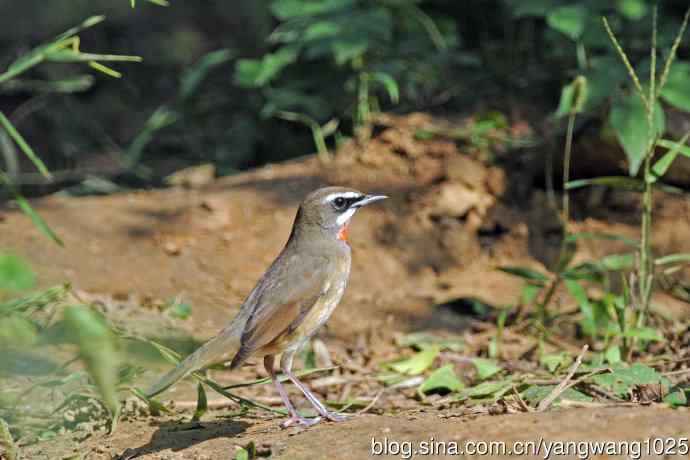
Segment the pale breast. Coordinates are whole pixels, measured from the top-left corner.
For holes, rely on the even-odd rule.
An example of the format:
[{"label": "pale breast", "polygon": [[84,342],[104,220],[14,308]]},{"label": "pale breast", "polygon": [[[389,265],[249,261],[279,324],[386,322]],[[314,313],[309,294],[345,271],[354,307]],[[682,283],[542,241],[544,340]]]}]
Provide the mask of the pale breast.
[{"label": "pale breast", "polygon": [[334,274],[325,287],[324,294],[319,299],[306,316],[303,321],[286,339],[288,349],[297,349],[302,347],[328,320],[335,309],[338,305],[345,291],[349,277],[350,267],[349,257]]}]

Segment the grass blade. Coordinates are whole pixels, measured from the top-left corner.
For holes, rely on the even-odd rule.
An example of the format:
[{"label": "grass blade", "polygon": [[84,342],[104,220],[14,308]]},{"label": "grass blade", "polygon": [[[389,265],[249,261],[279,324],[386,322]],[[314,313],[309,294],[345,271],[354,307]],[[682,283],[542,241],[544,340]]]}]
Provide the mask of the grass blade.
[{"label": "grass blade", "polygon": [[192,418],[192,421],[196,422],[200,420],[202,416],[206,413],[208,409],[208,405],[206,393],[202,383],[200,381],[197,386],[197,391],[198,395],[197,404],[195,411]]},{"label": "grass blade", "polygon": [[0,123],[8,134],[15,142],[26,156],[31,160],[41,174],[48,179],[53,178],[42,160],[39,158],[6,116],[3,112],[0,111]]},{"label": "grass blade", "polygon": [[30,218],[35,226],[46,236],[60,246],[64,246],[64,243],[58,235],[54,232],[43,218],[33,209],[29,203],[23,196],[18,195],[15,196],[15,200],[20,209]]}]

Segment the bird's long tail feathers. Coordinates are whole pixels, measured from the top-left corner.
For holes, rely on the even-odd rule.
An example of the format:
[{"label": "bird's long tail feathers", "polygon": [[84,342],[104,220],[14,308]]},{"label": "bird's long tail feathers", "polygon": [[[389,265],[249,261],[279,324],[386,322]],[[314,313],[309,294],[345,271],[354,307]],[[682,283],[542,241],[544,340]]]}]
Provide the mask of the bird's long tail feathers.
[{"label": "bird's long tail feathers", "polygon": [[242,315],[238,315],[238,318],[216,336],[186,358],[175,368],[166,374],[161,378],[146,391],[147,397],[152,397],[164,391],[177,382],[193,372],[211,364],[219,361],[224,358],[231,359],[238,350],[240,346],[240,340],[244,324]]}]

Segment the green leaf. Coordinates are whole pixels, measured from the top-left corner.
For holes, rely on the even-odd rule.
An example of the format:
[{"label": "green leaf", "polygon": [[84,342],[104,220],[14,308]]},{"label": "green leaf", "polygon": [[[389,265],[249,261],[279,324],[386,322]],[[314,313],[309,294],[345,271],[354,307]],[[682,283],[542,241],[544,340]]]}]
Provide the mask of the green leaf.
[{"label": "green leaf", "polygon": [[665,139],[660,139],[657,143],[658,146],[668,149],[678,149],[680,154],[690,158],[690,146],[685,145],[681,143]]},{"label": "green leaf", "polygon": [[663,402],[668,404],[674,407],[685,406],[689,405],[690,397],[690,388],[679,388],[669,393],[669,394],[664,397]]},{"label": "green leaf", "polygon": [[558,369],[565,366],[570,362],[570,358],[568,354],[564,352],[554,354],[549,354],[540,356],[539,360],[540,364],[547,368],[549,372],[554,373]]},{"label": "green leaf", "polygon": [[[534,406],[547,397],[552,393],[556,385],[548,385],[544,386],[532,385],[522,392],[521,396],[525,401]],[[554,400],[554,404],[558,404],[564,400],[583,402],[590,402],[594,399],[576,390],[569,388],[563,392]]]},{"label": "green leaf", "polygon": [[191,303],[184,302],[178,301],[177,299],[172,302],[168,310],[171,316],[182,319],[187,319],[191,315],[192,309]]},{"label": "green leaf", "polygon": [[239,447],[237,447],[236,453],[234,459],[235,460],[250,460],[249,454],[247,450],[243,448]]},{"label": "green leaf", "polygon": [[202,383],[198,381],[197,388],[197,405],[191,421],[199,421],[204,414],[208,411],[208,405],[206,393]]},{"label": "green leaf", "polygon": [[616,0],[616,6],[618,10],[622,15],[628,19],[633,20],[638,20],[643,18],[648,13],[648,8],[646,0]]},{"label": "green leaf", "polygon": [[[614,99],[609,117],[609,121],[616,134],[618,139],[626,154],[628,162],[630,176],[636,176],[647,152],[648,134],[647,116],[644,104],[638,94],[634,94]],[[665,130],[665,118],[663,110],[657,101],[654,107],[655,111],[654,123],[655,135],[661,135]]]},{"label": "green leaf", "polygon": [[185,100],[192,96],[211,70],[215,67],[227,62],[234,57],[234,53],[227,49],[221,49],[206,54],[194,65],[186,71],[181,78],[181,82],[179,92],[180,99]]},{"label": "green leaf", "polygon": [[435,370],[420,386],[418,391],[423,394],[440,391],[447,392],[453,392],[461,389],[463,385],[454,372],[454,367],[451,363]]},{"label": "green leaf", "polygon": [[480,380],[485,380],[494,375],[502,371],[502,367],[497,364],[495,360],[479,358],[473,358],[472,361],[477,371],[478,376]]},{"label": "green leaf", "polygon": [[19,348],[32,344],[36,341],[38,334],[38,329],[36,325],[23,316],[16,314],[0,317],[0,348],[10,347]]},{"label": "green leaf", "polygon": [[596,384],[612,391],[617,395],[624,396],[636,385],[655,384],[662,384],[670,387],[669,380],[652,368],[642,364],[636,363],[629,367],[622,365],[612,366],[613,373],[595,375],[592,378]]},{"label": "green leaf", "polygon": [[302,36],[302,40],[306,41],[309,40],[322,40],[329,37],[337,36],[341,31],[341,27],[338,23],[331,21],[318,21],[309,25]]},{"label": "green leaf", "polygon": [[[565,188],[569,190],[589,186],[607,186],[627,190],[639,192],[644,191],[644,182],[640,179],[631,177],[615,176],[605,176],[597,178],[575,180],[567,183]],[[653,185],[657,188],[667,193],[681,195],[684,193],[682,189],[658,182]]]},{"label": "green leaf", "polygon": [[354,38],[350,39],[347,39],[335,41],[331,46],[334,58],[337,65],[343,65],[362,56],[369,48],[369,43],[366,39],[360,38]]},{"label": "green leaf", "polygon": [[522,288],[520,298],[521,305],[530,305],[534,300],[538,294],[541,290],[541,286],[537,286],[532,284],[525,284]]},{"label": "green leaf", "polygon": [[273,15],[280,20],[285,20],[303,17],[314,16],[341,11],[354,5],[356,0],[275,0],[270,4],[270,9]]},{"label": "green leaf", "polygon": [[594,336],[596,332],[596,325],[594,312],[586,292],[579,282],[566,278],[565,283],[567,289],[570,294],[577,302],[583,317],[582,324],[584,332],[590,336]]},{"label": "green leaf", "polygon": [[120,361],[120,357],[115,342],[114,336],[102,317],[89,308],[80,306],[70,306],[64,310],[64,323],[70,338],[79,348],[80,355],[89,373],[100,393],[105,406],[109,410],[114,424],[118,416],[120,404],[117,393],[118,368]]},{"label": "green leaf", "polygon": [[544,17],[553,6],[553,0],[505,0],[511,8],[512,15],[516,18],[529,17]]},{"label": "green leaf", "polygon": [[416,375],[421,374],[431,366],[441,350],[436,345],[425,349],[415,354],[409,358],[388,364],[387,367],[401,374]]},{"label": "green leaf", "polygon": [[582,112],[587,100],[587,79],[583,76],[578,76],[574,81],[562,88],[561,95],[558,108],[556,112],[555,116],[559,118]]},{"label": "green leaf", "polygon": [[607,186],[615,188],[641,192],[644,188],[644,183],[640,180],[635,178],[622,176],[604,176],[595,178],[574,180],[566,183],[566,189],[570,190],[588,186]]},{"label": "green leaf", "polygon": [[399,101],[399,89],[397,84],[394,78],[390,75],[386,73],[382,72],[376,72],[371,75],[373,80],[381,84],[386,90],[392,102],[397,104]]},{"label": "green leaf", "polygon": [[478,385],[462,390],[461,397],[468,397],[473,398],[490,396],[492,395],[497,398],[501,396],[511,389],[513,385],[513,382],[508,380],[501,381],[483,382]]},{"label": "green leaf", "polygon": [[690,253],[678,253],[676,254],[672,254],[658,258],[654,261],[655,265],[681,264],[685,264],[690,263]]},{"label": "green leaf", "polygon": [[33,288],[35,284],[35,275],[29,264],[25,260],[18,256],[0,252],[0,291],[23,291]]},{"label": "green leaf", "polygon": [[669,104],[686,112],[690,112],[690,62],[676,60],[673,64],[669,72],[667,81],[661,92],[661,97]]},{"label": "green leaf", "polygon": [[149,412],[153,416],[157,416],[163,413],[169,414],[173,412],[169,409],[162,403],[156,399],[147,397],[141,389],[137,388],[130,388],[131,392],[142,401],[148,405]]},{"label": "green leaf", "polygon": [[[683,138],[670,149],[658,160],[655,163],[652,167],[652,174],[649,180],[653,183],[655,182],[665,174],[674,161],[678,154],[680,154],[683,147],[685,146],[686,142],[690,136],[690,131],[683,136]],[[661,145],[659,140],[656,145]],[[690,152],[690,148],[688,148],[688,152]]]},{"label": "green leaf", "polygon": [[597,232],[579,232],[568,235],[565,240],[567,242],[575,242],[579,240],[598,240],[619,241],[628,245],[636,247],[640,244],[638,241],[621,235]]},{"label": "green leaf", "polygon": [[266,53],[260,60],[254,59],[239,59],[236,64],[235,69],[235,79],[240,86],[247,88],[259,88],[264,86],[276,79],[281,71],[287,66],[293,63],[297,60],[299,53],[299,48],[292,46],[283,46],[273,53]]},{"label": "green leaf", "polygon": [[412,347],[418,350],[426,349],[431,346],[437,346],[440,350],[448,349],[454,351],[460,351],[464,348],[464,344],[461,340],[448,338],[425,332],[414,332],[400,336],[396,336],[395,341],[396,345],[400,347]]},{"label": "green leaf", "polygon": [[628,253],[624,253],[622,254],[612,254],[604,257],[600,259],[597,263],[604,269],[610,271],[619,271],[628,269],[633,268],[635,259],[634,254]]},{"label": "green leaf", "polygon": [[634,338],[650,341],[664,341],[663,334],[659,330],[649,327],[642,327],[640,328],[633,328],[625,331],[624,335],[625,337]]},{"label": "green leaf", "polygon": [[545,283],[549,281],[549,278],[545,275],[535,270],[526,267],[512,266],[504,266],[502,267],[498,267],[498,270],[506,273],[526,279],[531,281],[535,281],[539,283]]},{"label": "green leaf", "polygon": [[606,360],[609,364],[617,364],[622,362],[622,356],[620,346],[614,345],[607,348],[605,352],[604,356]]},{"label": "green leaf", "polygon": [[547,23],[550,27],[563,33],[573,40],[578,40],[581,36],[584,30],[590,14],[587,8],[581,5],[568,5],[566,6],[554,7],[549,10],[546,17]]}]

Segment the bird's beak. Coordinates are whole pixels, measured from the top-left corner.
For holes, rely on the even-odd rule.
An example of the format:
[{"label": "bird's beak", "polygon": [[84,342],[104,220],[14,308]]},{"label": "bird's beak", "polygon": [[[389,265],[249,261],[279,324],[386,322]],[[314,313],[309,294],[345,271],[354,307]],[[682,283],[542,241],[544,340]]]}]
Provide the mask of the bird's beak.
[{"label": "bird's beak", "polygon": [[388,198],[388,196],[382,195],[366,195],[364,198],[358,201],[352,205],[352,207],[357,208],[359,208],[365,206],[374,202],[382,200]]}]

